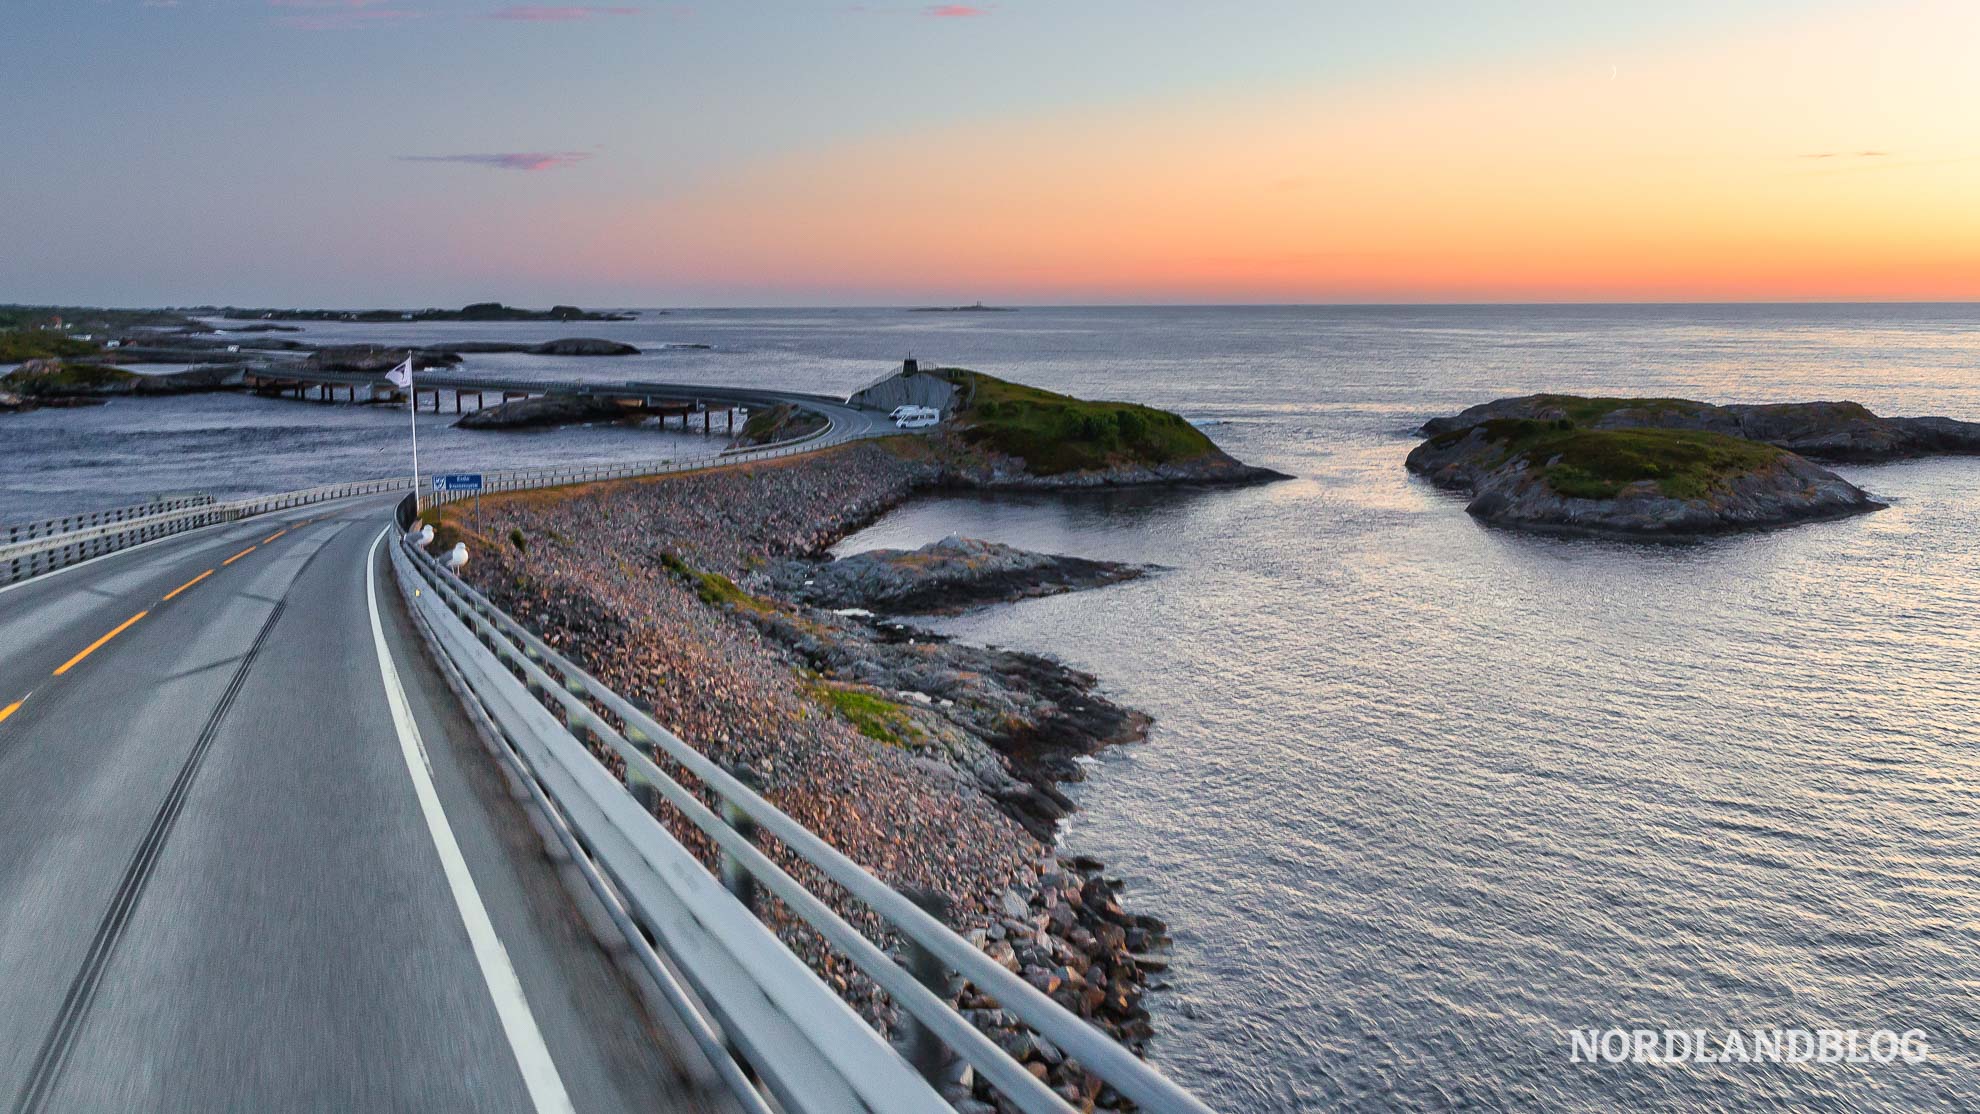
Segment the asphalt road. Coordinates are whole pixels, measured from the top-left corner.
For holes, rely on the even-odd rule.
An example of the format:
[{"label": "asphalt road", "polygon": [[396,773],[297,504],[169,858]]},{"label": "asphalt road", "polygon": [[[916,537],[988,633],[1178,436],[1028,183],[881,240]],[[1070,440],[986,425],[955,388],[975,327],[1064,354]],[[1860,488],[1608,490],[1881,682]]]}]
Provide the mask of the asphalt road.
[{"label": "asphalt road", "polygon": [[[387,499],[313,507],[179,536],[0,590],[0,1101],[14,1110],[467,1111],[723,1109],[706,1085],[707,1069],[644,1012],[628,980],[583,922],[530,824],[421,649],[375,541],[390,519]],[[391,677],[404,691],[395,717]]]}]

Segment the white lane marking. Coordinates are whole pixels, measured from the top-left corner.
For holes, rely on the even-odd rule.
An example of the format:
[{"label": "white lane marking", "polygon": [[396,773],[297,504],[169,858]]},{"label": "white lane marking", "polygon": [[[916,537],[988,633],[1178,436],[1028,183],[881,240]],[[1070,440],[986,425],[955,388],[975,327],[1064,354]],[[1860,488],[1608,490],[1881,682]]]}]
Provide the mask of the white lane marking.
[{"label": "white lane marking", "polygon": [[548,1113],[574,1109],[532,1013],[508,955],[493,926],[440,803],[425,758],[425,748],[386,643],[379,614],[374,574],[378,547],[392,528],[383,529],[367,552],[365,577],[371,628],[387,698],[404,759],[446,877],[466,927],[481,970],[536,1111]]}]

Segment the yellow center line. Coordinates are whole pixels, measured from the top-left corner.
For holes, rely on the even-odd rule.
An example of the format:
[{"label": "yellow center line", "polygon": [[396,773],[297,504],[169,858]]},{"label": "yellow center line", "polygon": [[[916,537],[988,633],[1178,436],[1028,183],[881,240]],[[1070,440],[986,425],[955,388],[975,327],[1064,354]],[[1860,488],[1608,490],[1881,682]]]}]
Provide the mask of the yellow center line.
[{"label": "yellow center line", "polygon": [[149,611],[141,611],[100,638],[54,671],[54,676],[61,676],[109,641],[147,615]]},{"label": "yellow center line", "polygon": [[267,544],[279,538],[289,531],[285,528],[266,538],[261,544]]},{"label": "yellow center line", "polygon": [[8,705],[4,708],[0,708],[0,722],[3,722],[18,710],[24,702],[25,698]]},{"label": "yellow center line", "polygon": [[209,569],[164,596],[161,602],[168,601],[212,575],[215,570]]},{"label": "yellow center line", "polygon": [[251,546],[246,549],[223,561],[222,566],[229,566],[236,561],[253,552],[259,546]]}]

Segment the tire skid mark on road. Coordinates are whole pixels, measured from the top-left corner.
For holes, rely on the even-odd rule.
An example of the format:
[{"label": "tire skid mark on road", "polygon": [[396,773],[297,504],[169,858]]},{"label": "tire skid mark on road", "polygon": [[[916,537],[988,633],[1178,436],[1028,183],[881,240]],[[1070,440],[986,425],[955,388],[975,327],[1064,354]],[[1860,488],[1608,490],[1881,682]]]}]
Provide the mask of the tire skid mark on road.
[{"label": "tire skid mark on road", "polygon": [[95,933],[82,967],[71,985],[12,1110],[16,1114],[36,1114],[45,1108],[75,1047],[108,966],[152,874],[167,839],[190,794],[192,783],[226,716],[235,701],[258,654],[286,607],[277,603],[264,622],[188,756],[125,871],[111,904]]}]

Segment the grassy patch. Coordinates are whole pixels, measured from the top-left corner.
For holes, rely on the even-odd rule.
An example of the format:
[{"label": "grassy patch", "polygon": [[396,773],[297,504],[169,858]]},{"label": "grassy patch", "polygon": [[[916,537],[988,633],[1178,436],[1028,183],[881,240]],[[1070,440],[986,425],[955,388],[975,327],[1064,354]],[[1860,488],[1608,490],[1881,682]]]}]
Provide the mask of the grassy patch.
[{"label": "grassy patch", "polygon": [[959,369],[948,373],[961,389],[967,405],[957,419],[963,437],[972,444],[1024,460],[1030,472],[1047,475],[1127,464],[1154,465],[1197,458],[1216,450],[1209,438],[1174,413],[1129,403],[1083,400]]},{"label": "grassy patch", "polygon": [[1535,397],[1535,401],[1545,406],[1559,409],[1569,421],[1577,425],[1591,425],[1614,411],[1624,409],[1639,410],[1651,414],[1698,414],[1706,409],[1705,405],[1693,400],[1662,397],[1589,397],[1569,395],[1543,394]]},{"label": "grassy patch", "polygon": [[676,554],[664,552],[659,560],[668,571],[686,582],[695,589],[697,595],[703,602],[712,606],[731,606],[764,614],[772,609],[770,604],[742,589],[727,577],[718,573],[706,572],[694,568]]},{"label": "grassy patch", "polygon": [[907,747],[924,735],[915,724],[902,705],[862,690],[823,684],[815,684],[807,687],[813,698],[833,710],[863,735],[892,746]]},{"label": "grassy patch", "polygon": [[130,383],[139,378],[137,374],[123,369],[97,364],[64,362],[49,370],[29,371],[25,368],[16,370],[0,380],[0,384],[27,396],[53,397],[89,394]]},{"label": "grassy patch", "polygon": [[[1702,431],[1665,429],[1594,430],[1578,428],[1572,422],[1504,419],[1483,423],[1479,428],[1488,441],[1502,447],[1501,463],[1519,458],[1539,472],[1554,492],[1572,498],[1613,499],[1626,485],[1653,480],[1664,495],[1681,499],[1698,499],[1733,478],[1774,463],[1786,454],[1774,446]],[[1469,430],[1443,436],[1461,439]]]},{"label": "grassy patch", "polygon": [[35,359],[84,357],[96,354],[100,350],[96,344],[72,338],[56,331],[40,329],[0,329],[0,363],[17,363]]},{"label": "grassy patch", "polygon": [[753,410],[736,439],[738,445],[748,446],[767,444],[808,435],[824,428],[828,420],[822,415],[810,410],[801,410],[787,403],[779,403],[769,408]]}]

